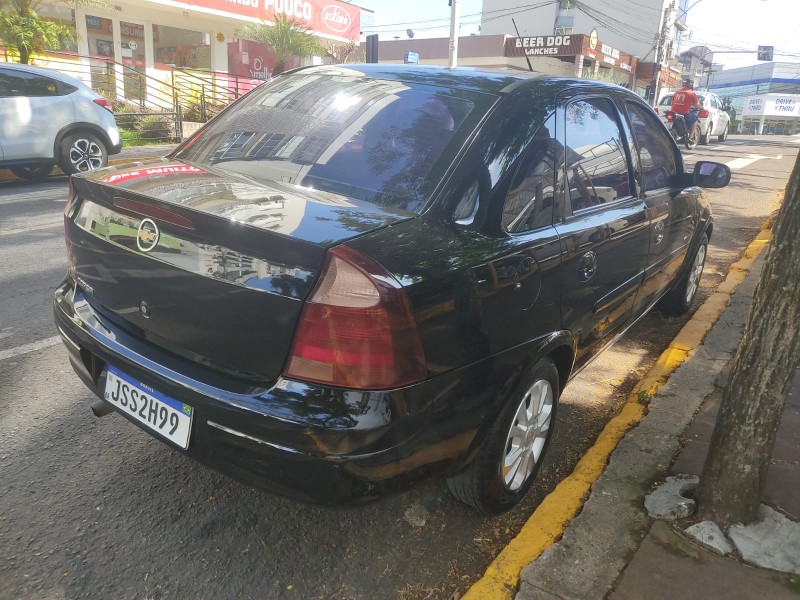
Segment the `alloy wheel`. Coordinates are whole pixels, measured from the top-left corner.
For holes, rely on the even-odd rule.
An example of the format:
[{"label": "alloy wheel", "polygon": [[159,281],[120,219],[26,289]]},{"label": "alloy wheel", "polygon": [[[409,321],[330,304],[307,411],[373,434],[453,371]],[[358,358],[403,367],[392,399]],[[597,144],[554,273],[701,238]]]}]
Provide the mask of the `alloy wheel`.
[{"label": "alloy wheel", "polygon": [[706,245],[701,245],[697,252],[688,278],[685,298],[688,305],[691,303],[698,288],[700,279],[703,271],[706,252]]},{"label": "alloy wheel", "polygon": [[78,138],[71,146],[69,152],[69,159],[76,171],[85,172],[100,169],[103,165],[103,152],[99,145],[93,140],[84,138]]},{"label": "alloy wheel", "polygon": [[549,382],[543,379],[536,379],[520,403],[507,436],[501,471],[504,486],[510,491],[516,491],[527,481],[542,455],[551,421],[554,398],[553,389]]}]

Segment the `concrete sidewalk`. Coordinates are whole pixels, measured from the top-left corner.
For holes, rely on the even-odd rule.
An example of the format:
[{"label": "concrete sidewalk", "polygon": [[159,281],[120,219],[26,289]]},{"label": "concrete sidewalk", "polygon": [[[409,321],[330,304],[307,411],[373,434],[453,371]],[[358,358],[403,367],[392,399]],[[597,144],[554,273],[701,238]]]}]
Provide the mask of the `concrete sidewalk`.
[{"label": "concrete sidewalk", "polygon": [[[669,474],[701,474],[725,378],[722,374],[740,341],[754,291],[763,267],[763,252],[702,344],[650,400],[648,415],[628,433],[612,455],[606,470],[593,487],[580,515],[568,526],[562,538],[523,570],[516,600],[585,600],[608,597],[614,600],[642,599],[703,598],[796,598],[800,595],[800,576],[749,566],[737,558],[724,558],[687,539],[666,521],[652,521],[643,505],[646,494]],[[797,522],[800,518],[800,378],[798,374],[788,397],[769,472],[763,502]],[[694,522],[689,518],[674,524],[682,529]]]},{"label": "concrete sidewalk", "polygon": [[[108,165],[116,165],[164,156],[176,148],[179,144],[164,144],[160,145],[139,146],[123,147],[120,153],[109,157]],[[0,181],[7,181],[20,180],[11,171],[4,169],[0,169]],[[55,167],[50,176],[65,176],[59,167]]]}]

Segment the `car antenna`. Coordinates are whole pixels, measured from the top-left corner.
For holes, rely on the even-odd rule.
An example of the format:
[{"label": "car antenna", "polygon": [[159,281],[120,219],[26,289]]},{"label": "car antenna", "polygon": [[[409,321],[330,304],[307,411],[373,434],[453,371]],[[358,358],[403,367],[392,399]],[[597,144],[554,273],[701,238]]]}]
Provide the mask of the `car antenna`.
[{"label": "car antenna", "polygon": [[[530,71],[533,72],[532,66],[529,58],[527,54],[525,54],[526,61]],[[514,26],[518,38],[522,37],[519,35],[519,31],[516,25],[514,18],[512,16],[512,23]]]}]

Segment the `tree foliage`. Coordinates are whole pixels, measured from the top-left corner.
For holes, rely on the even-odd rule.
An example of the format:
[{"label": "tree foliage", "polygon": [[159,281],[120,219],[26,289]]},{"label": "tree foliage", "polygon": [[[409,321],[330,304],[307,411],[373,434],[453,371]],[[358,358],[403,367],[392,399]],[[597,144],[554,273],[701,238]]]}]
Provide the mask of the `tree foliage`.
[{"label": "tree foliage", "polygon": [[[76,31],[73,26],[57,23],[37,14],[43,0],[0,0],[0,42],[5,46],[7,54],[17,57],[22,64],[28,64],[32,56],[51,50],[65,49],[76,40]],[[72,7],[86,7],[109,8],[107,0],[53,0],[57,3]]]},{"label": "tree foliage", "polygon": [[5,46],[7,52],[14,56],[18,56],[21,64],[28,64],[32,55],[40,54],[52,49],[62,49],[75,40],[76,33],[73,27],[48,20],[38,15],[29,2],[22,1],[8,4],[0,8],[0,40]]},{"label": "tree foliage", "polygon": [[310,31],[291,18],[283,15],[277,15],[274,25],[265,22],[257,23],[246,23],[239,27],[236,32],[237,37],[255,42],[271,48],[276,53],[276,64],[273,74],[279,74],[285,70],[288,60],[293,57],[302,58],[317,55],[325,55],[326,51],[309,32]]}]

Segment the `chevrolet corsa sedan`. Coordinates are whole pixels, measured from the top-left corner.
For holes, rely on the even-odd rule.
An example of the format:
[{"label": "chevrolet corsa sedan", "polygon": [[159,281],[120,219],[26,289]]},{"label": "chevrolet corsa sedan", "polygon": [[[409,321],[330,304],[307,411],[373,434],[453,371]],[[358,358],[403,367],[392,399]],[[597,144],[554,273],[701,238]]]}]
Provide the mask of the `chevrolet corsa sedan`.
[{"label": "chevrolet corsa sedan", "polygon": [[553,432],[559,397],[567,381],[654,306],[673,313],[687,312],[695,296],[713,226],[708,201],[699,185],[722,188],[731,178],[726,166],[704,161],[686,173],[679,150],[651,108],[625,89],[590,81],[515,74],[403,66],[308,67],[281,76],[237,101],[167,158],[75,176],[64,216],[70,272],[54,294],[55,319],[76,373],[100,399],[92,406],[98,416],[114,410],[169,446],[246,483],[301,500],[328,505],[353,504],[404,490],[423,481],[446,476],[454,496],[479,509],[497,513],[516,504],[531,486]]}]

